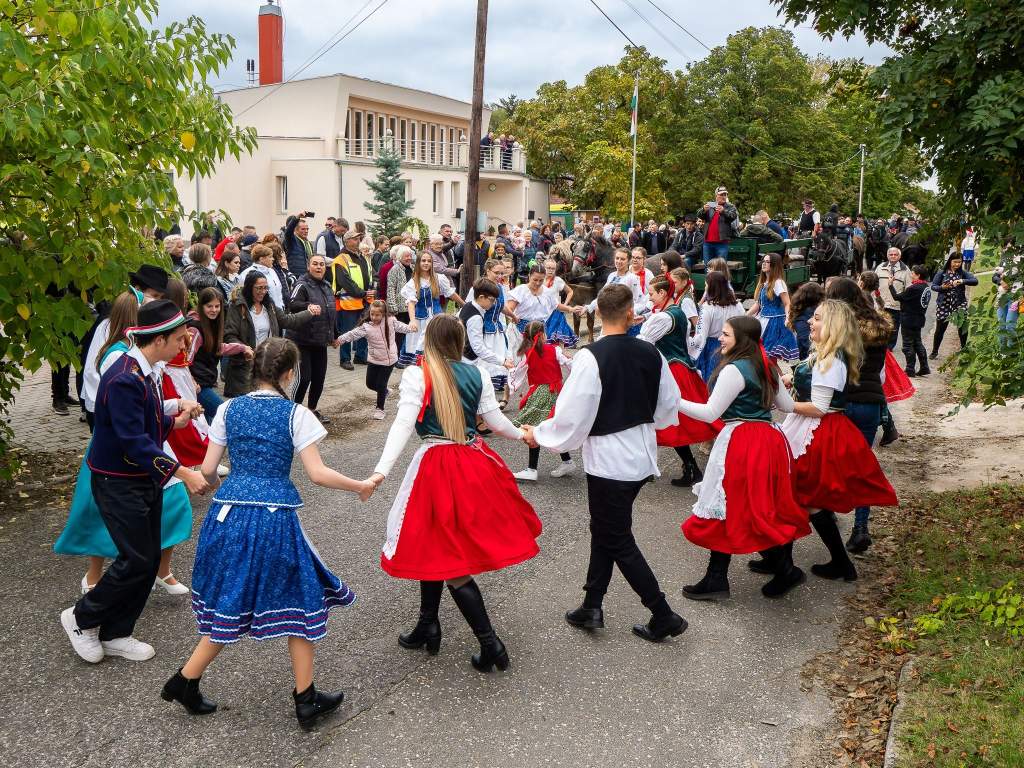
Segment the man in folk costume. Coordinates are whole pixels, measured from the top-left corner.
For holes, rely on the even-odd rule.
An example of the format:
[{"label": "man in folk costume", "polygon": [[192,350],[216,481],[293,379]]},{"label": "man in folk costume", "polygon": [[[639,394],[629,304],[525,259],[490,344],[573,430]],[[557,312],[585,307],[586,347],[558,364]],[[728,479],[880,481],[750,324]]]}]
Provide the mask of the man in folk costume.
[{"label": "man in folk costume", "polygon": [[633,292],[626,285],[608,285],[600,292],[596,306],[603,322],[603,337],[574,356],[572,371],[557,399],[554,416],[534,428],[524,427],[528,442],[561,453],[582,447],[591,522],[591,554],[582,606],[566,614],[566,621],[574,627],[592,629],[604,627],[602,604],[615,564],[653,616],[648,623],[634,625],[633,633],[653,643],[683,633],[688,623],[672,610],[631,532],[633,503],[645,482],[658,475],[656,431],[677,423],[679,391],[665,360],[651,344],[626,335],[634,320]]},{"label": "man in folk costume", "polygon": [[145,605],[157,574],[161,552],[162,487],[173,477],[181,479],[191,493],[206,493],[208,485],[200,473],[185,467],[162,451],[162,446],[172,428],[182,428],[203,411],[199,403],[189,400],[164,400],[161,394],[159,368],[181,352],[187,332],[186,319],[171,301],[157,300],[141,306],[137,326],[126,331],[133,345],[101,378],[96,400],[95,428],[87,459],[92,475],[92,491],[102,518],[119,553],[100,581],[73,606],[61,612],[61,622],[77,654],[92,664],[109,655],[144,661],[154,655],[154,648],[131,637],[134,626]]}]

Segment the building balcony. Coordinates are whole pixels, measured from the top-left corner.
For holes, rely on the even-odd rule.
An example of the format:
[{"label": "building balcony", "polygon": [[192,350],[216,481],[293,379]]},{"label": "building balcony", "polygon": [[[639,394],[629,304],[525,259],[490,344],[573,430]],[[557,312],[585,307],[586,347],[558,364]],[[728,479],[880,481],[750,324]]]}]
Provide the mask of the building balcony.
[{"label": "building balcony", "polygon": [[[381,140],[338,138],[338,156],[341,160],[373,163],[385,145],[391,145],[402,159],[402,165],[410,165],[458,170],[467,170],[469,165],[469,141],[448,142],[421,140],[410,140],[396,139],[389,136]],[[480,167],[482,171],[526,175],[525,150],[521,147],[516,147],[503,151],[497,146],[481,147]]]}]

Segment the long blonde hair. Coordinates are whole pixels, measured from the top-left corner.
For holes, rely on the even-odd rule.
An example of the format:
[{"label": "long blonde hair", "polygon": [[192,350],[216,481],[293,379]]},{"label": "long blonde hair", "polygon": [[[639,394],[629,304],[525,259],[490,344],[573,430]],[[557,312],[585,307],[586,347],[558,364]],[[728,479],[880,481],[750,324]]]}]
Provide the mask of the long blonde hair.
[{"label": "long blonde hair", "polygon": [[816,366],[823,374],[829,370],[837,356],[841,353],[847,366],[848,380],[854,384],[858,384],[860,365],[864,358],[864,348],[856,316],[851,308],[843,302],[835,299],[824,299],[815,310],[821,315],[820,341],[814,343],[807,362],[812,369]]},{"label": "long blonde hair", "polygon": [[442,313],[432,319],[424,331],[423,354],[423,369],[431,384],[431,403],[445,437],[457,444],[467,444],[466,422],[459,392],[450,363],[461,360],[465,341],[464,328],[456,316]]},{"label": "long blonde hair", "polygon": [[[424,274],[420,266],[423,255],[428,252],[423,252],[416,255],[414,262],[412,278],[416,291],[418,301],[421,288],[421,281]],[[440,298],[440,289],[438,283],[437,274],[432,265],[429,273],[432,298]]]}]

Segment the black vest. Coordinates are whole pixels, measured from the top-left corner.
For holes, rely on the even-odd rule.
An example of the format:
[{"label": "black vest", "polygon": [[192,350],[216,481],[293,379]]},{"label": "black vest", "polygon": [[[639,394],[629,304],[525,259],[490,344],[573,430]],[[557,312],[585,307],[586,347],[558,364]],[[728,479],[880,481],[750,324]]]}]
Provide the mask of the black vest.
[{"label": "black vest", "polygon": [[329,264],[343,250],[332,229],[325,229],[318,237],[324,236],[326,252],[326,259]]},{"label": "black vest", "polygon": [[798,229],[799,232],[812,232],[815,226],[814,219],[815,209],[813,209],[809,212],[802,213],[799,220]]},{"label": "black vest", "polygon": [[469,319],[473,317],[483,317],[483,315],[471,301],[467,301],[460,310],[459,315],[460,320],[466,330],[463,355],[465,359],[472,361],[476,360],[478,356],[472,348],[469,340],[467,324]]},{"label": "black vest", "polygon": [[847,383],[844,393],[848,402],[859,403],[876,403],[880,405],[884,404],[886,400],[881,381],[881,373],[884,368],[887,348],[887,344],[884,343],[872,346],[865,346],[865,357],[860,367],[858,384]]},{"label": "black vest", "polygon": [[587,348],[596,359],[602,388],[597,414],[589,436],[600,436],[620,432],[642,424],[653,423],[658,398],[662,361],[661,355],[653,345],[639,339],[623,335],[605,336]]}]

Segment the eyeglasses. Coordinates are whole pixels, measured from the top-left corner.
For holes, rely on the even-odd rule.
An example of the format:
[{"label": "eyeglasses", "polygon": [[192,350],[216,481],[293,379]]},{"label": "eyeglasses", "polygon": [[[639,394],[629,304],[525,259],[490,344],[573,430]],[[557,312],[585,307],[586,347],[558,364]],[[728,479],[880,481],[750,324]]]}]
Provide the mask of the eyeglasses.
[{"label": "eyeglasses", "polygon": [[269,290],[268,286],[255,286],[253,289],[254,292],[265,292]]}]

